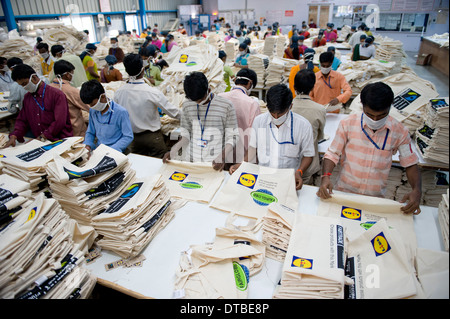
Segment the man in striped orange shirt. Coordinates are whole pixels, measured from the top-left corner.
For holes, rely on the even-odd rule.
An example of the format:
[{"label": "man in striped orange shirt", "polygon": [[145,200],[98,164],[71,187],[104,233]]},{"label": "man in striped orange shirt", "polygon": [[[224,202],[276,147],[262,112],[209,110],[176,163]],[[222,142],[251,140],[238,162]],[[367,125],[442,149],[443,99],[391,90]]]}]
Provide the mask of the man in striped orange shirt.
[{"label": "man in striped orange shirt", "polygon": [[418,166],[418,157],[411,149],[411,140],[408,129],[388,114],[394,98],[394,94],[389,86],[381,82],[366,85],[361,93],[361,100],[363,107],[363,113],[352,114],[340,122],[335,138],[324,156],[321,185],[317,194],[322,199],[331,198],[333,187],[330,177],[335,166],[340,162],[341,170],[335,188],[340,191],[380,197],[384,197],[389,173],[392,163],[392,156],[399,151],[400,165],[406,168],[406,174],[413,191],[404,196],[400,203],[409,202],[401,208],[404,213],[420,214],[421,186],[421,178]]}]

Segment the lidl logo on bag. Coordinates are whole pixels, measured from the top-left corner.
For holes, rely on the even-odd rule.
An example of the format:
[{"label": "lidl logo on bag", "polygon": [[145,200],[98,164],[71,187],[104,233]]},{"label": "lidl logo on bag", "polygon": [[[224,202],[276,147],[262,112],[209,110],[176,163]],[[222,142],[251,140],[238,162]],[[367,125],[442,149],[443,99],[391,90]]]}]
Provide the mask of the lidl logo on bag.
[{"label": "lidl logo on bag", "polygon": [[233,262],[233,268],[236,286],[237,290],[243,291],[247,290],[248,286],[249,276],[249,271],[247,267],[238,263],[239,262]]},{"label": "lidl logo on bag", "polygon": [[384,254],[390,250],[391,248],[383,232],[381,232],[371,240],[372,245],[374,249],[376,256],[379,256]]},{"label": "lidl logo on bag", "polygon": [[267,206],[272,203],[278,201],[276,197],[269,191],[264,189],[258,189],[257,191],[251,192],[250,196],[252,197],[255,203],[261,206]]},{"label": "lidl logo on bag", "polygon": [[343,206],[342,205],[341,213],[341,217],[344,218],[354,220],[361,220],[362,213],[361,210],[349,207]]},{"label": "lidl logo on bag", "polygon": [[179,185],[183,188],[188,189],[200,189],[204,187],[200,184],[195,182],[188,182],[186,183],[182,183]]},{"label": "lidl logo on bag", "polygon": [[241,185],[248,188],[253,189],[256,183],[258,176],[259,175],[256,175],[248,173],[242,173],[239,178],[237,184]]},{"label": "lidl logo on bag", "polygon": [[180,56],[179,63],[187,63],[188,59],[189,56],[185,54],[183,54]]},{"label": "lidl logo on bag", "polygon": [[31,220],[36,216],[37,208],[38,207],[33,207],[35,208],[32,208],[29,214],[27,221],[24,223],[26,223]]},{"label": "lidl logo on bag", "polygon": [[187,178],[188,174],[186,174],[178,172],[174,172],[169,179],[170,180],[176,181],[178,182],[182,182]]},{"label": "lidl logo on bag", "polygon": [[291,267],[301,268],[308,269],[312,269],[313,267],[313,260],[311,259],[307,259],[298,257],[294,255],[292,260]]}]

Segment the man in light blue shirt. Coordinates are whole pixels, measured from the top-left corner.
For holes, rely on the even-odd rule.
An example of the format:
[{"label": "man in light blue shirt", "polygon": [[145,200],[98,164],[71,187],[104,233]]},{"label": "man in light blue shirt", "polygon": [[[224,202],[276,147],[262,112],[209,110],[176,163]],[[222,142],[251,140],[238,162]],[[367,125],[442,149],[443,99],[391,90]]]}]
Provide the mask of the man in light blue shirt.
[{"label": "man in light blue shirt", "polygon": [[108,146],[120,152],[124,152],[129,144],[133,141],[133,133],[128,113],[126,109],[106,97],[105,91],[101,83],[95,80],[90,80],[82,85],[80,92],[80,97],[83,102],[90,106],[89,117],[89,124],[86,132],[84,144],[89,151],[93,151],[98,145],[103,144]]}]

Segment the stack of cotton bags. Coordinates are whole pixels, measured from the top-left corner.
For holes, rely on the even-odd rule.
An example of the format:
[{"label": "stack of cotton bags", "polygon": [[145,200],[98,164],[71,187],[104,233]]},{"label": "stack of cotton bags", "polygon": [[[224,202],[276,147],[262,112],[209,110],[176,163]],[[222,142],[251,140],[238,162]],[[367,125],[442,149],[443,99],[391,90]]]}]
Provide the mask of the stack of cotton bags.
[{"label": "stack of cotton bags", "polygon": [[279,284],[275,289],[273,299],[344,299],[345,284],[350,282],[345,275],[345,262],[346,257],[345,250],[346,240],[344,232],[344,228],[338,219],[298,213],[296,215],[287,253],[282,270],[281,280]]},{"label": "stack of cotton bags", "polygon": [[30,183],[30,189],[34,192],[38,192],[43,188],[42,184],[47,184],[46,179],[46,169],[47,163],[53,159],[53,157],[59,155],[71,162],[78,159],[87,152],[82,142],[84,137],[69,137],[53,142],[48,141],[44,142],[34,139],[25,144],[0,150],[0,159],[3,164],[3,173],[10,175],[27,182]]},{"label": "stack of cotton bags", "polygon": [[94,241],[96,234],[94,228],[79,225],[64,212],[56,200],[45,198],[44,194],[39,194],[33,202],[9,224],[0,231],[0,298],[7,299],[55,299],[88,298],[96,282],[95,278],[84,267],[84,256]]},{"label": "stack of cotton bags", "polygon": [[296,212],[283,205],[276,203],[269,205],[266,215],[263,217],[262,230],[262,241],[266,246],[266,257],[282,262],[285,260],[291,234]]},{"label": "stack of cotton bags", "polygon": [[96,216],[92,218],[93,225],[97,232],[102,236],[97,243],[99,247],[116,253],[123,258],[129,258],[137,256],[147,245],[172,219],[179,203],[175,200],[171,200],[169,192],[161,178],[161,174],[138,180],[129,185],[123,193],[114,201],[109,204],[106,209]]},{"label": "stack of cotton bags", "polygon": [[248,64],[248,68],[256,72],[258,82],[257,86],[254,88],[263,88],[264,86],[266,75],[266,70],[269,64],[269,57],[263,54],[252,54],[247,58]]},{"label": "stack of cotton bags", "polygon": [[54,198],[57,199],[67,213],[81,224],[91,225],[93,217],[106,208],[108,204],[117,198],[133,180],[136,172],[132,169],[127,156],[101,143],[92,153],[89,159],[77,165],[72,164],[71,162],[59,156],[55,156],[54,160],[48,163],[47,170],[49,184]]},{"label": "stack of cotton bags", "polygon": [[239,40],[235,39],[236,38],[232,38],[226,42],[225,41],[225,45],[224,50],[227,55],[227,57],[226,62],[229,63],[235,60],[236,55],[238,54],[239,48]]},{"label": "stack of cotton bags", "polygon": [[31,202],[32,198],[32,193],[30,189],[30,184],[21,180],[5,174],[1,174],[0,177],[0,227],[6,223],[10,222],[13,219]]},{"label": "stack of cotton bags", "polygon": [[285,72],[285,67],[286,63],[282,58],[274,57],[270,60],[268,68],[265,85],[268,88],[273,86],[279,84],[285,80],[284,76]]},{"label": "stack of cotton bags", "polygon": [[438,212],[438,218],[441,231],[445,249],[448,253],[449,249],[449,191],[447,187],[447,193],[442,195],[442,199],[439,205]]}]

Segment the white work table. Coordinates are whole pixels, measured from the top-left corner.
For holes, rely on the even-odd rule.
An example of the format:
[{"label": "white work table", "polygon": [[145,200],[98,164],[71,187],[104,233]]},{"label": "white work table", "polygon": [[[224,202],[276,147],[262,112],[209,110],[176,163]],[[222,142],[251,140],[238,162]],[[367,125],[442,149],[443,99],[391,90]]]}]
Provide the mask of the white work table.
[{"label": "white work table", "polygon": [[[105,271],[105,264],[121,259],[117,254],[103,250],[101,257],[97,258],[93,263],[86,266],[98,279],[98,283],[137,298],[147,298],[168,299],[172,298],[175,274],[179,261],[181,252],[187,250],[190,245],[201,244],[214,241],[216,227],[225,227],[225,221],[230,214],[211,208],[206,204],[194,202],[188,202],[185,206],[176,211],[174,219],[156,236],[142,252],[146,258],[142,267],[132,268],[124,268],[120,267],[109,271]],[[439,228],[437,208],[422,206],[422,213],[414,218],[418,247],[434,250],[444,250],[444,246]],[[281,277],[282,263],[266,258],[262,271],[250,278],[249,287],[249,299],[270,299],[277,284]],[[162,164],[162,160],[133,154],[127,155],[138,178],[157,174]],[[317,187],[305,185],[298,193],[299,197],[298,212],[315,215],[319,204],[319,199],[316,195]],[[248,220],[242,217],[234,223],[244,225]],[[224,172],[225,177],[224,184],[229,176],[228,172]],[[261,241],[262,235],[261,230],[257,235]]]}]

